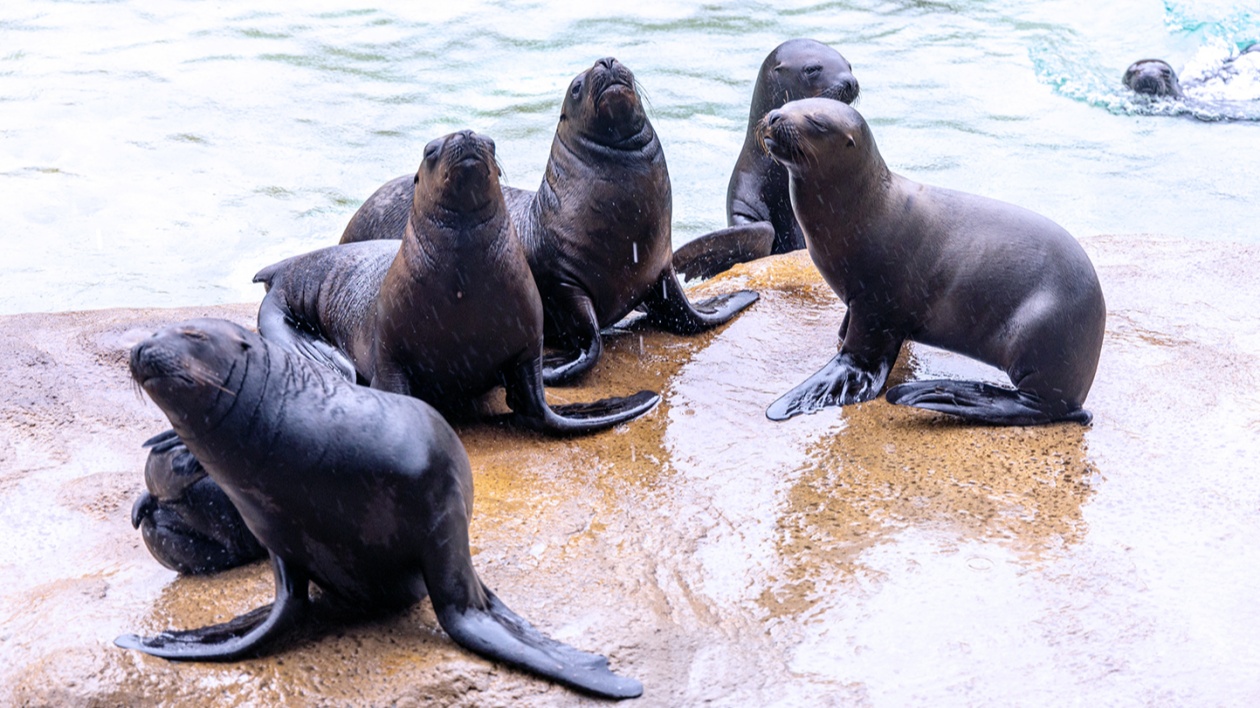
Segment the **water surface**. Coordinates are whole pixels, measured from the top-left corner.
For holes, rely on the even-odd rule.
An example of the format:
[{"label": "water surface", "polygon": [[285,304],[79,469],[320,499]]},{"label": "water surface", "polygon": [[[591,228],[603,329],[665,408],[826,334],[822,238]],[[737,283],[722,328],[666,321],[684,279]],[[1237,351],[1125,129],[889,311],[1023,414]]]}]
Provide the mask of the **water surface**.
[{"label": "water surface", "polygon": [[1184,3],[1055,1],[758,3],[634,2],[612,10],[589,3],[478,2],[371,7],[348,0],[324,0],[282,10],[260,10],[255,3],[25,1],[0,11],[0,313],[233,302],[261,297],[251,275],[275,260],[335,242],[351,213],[380,183],[413,170],[428,139],[468,127],[495,138],[509,184],[534,189],[542,176],[563,91],[572,77],[601,56],[615,55],[637,73],[673,175],[675,244],[723,225],[726,181],[743,139],[754,74],[767,52],[784,39],[805,35],[833,45],[852,61],[864,92],[857,105],[872,124],[882,153],[895,170],[918,180],[1015,202],[1050,216],[1076,234],[1151,232],[1198,239],[1256,241],[1260,125],[1246,121],[1211,123],[1159,115],[1135,115],[1118,81],[1135,58],[1161,56],[1179,69],[1259,38],[1254,16],[1219,0]]}]

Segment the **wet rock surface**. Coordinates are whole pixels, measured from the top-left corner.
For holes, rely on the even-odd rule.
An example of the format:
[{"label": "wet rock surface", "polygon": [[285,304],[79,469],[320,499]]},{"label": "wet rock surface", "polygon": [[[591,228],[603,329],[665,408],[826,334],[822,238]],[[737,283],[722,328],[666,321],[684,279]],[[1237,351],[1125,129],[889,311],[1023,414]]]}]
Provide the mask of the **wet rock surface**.
[{"label": "wet rock surface", "polygon": [[[1104,287],[1110,313],[1102,360],[1087,406],[1095,415],[1092,427],[985,428],[877,401],[775,424],[764,418],[764,407],[831,357],[843,310],[802,252],[744,266],[693,291],[693,296],[753,286],[763,299],[725,328],[691,339],[632,328],[611,338],[605,357],[583,386],[549,391],[558,404],[649,388],[663,392],[663,403],[641,420],[595,436],[555,440],[492,421],[457,425],[472,460],[476,489],[472,534],[477,571],[507,604],[558,640],[608,655],[615,670],[642,679],[646,692],[636,705],[776,705],[1117,702],[1229,704],[1260,696],[1260,650],[1254,589],[1260,559],[1260,247],[1139,237],[1086,238]],[[166,427],[156,406],[140,397],[126,376],[126,349],[161,325],[195,316],[221,316],[250,326],[255,304],[170,310],[119,310],[0,318],[0,539],[0,703],[33,705],[214,704],[578,705],[593,700],[474,656],[445,637],[426,601],[405,615],[349,626],[318,627],[278,655],[223,665],[171,663],[112,646],[115,635],[220,622],[272,599],[272,579],[264,563],[207,578],[181,578],[152,561],[127,519],[131,502],[143,487],[141,441]],[[889,381],[948,375],[1003,381],[1002,374],[948,353],[911,346]]]}]

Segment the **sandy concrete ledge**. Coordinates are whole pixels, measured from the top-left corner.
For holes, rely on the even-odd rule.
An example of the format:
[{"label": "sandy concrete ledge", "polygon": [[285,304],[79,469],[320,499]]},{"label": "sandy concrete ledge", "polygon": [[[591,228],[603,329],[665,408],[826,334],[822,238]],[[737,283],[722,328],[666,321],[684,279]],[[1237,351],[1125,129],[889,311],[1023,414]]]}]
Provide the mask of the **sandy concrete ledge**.
[{"label": "sandy concrete ledge", "polygon": [[[984,429],[878,401],[776,424],[764,419],[763,408],[831,356],[843,310],[802,254],[766,259],[702,286],[705,292],[752,286],[764,296],[750,311],[719,331],[690,339],[637,330],[615,337],[594,376],[581,387],[550,391],[558,403],[653,388],[665,401],[645,418],[600,435],[557,441],[493,423],[460,426],[475,473],[474,559],[481,576],[510,606],[558,639],[608,655],[616,670],[642,679],[647,692],[635,705],[907,705],[1035,703],[1243,704],[1260,699],[1260,650],[1255,589],[1260,556],[1260,247],[1115,235],[1085,240],[1101,276],[1109,308],[1107,339],[1089,406],[1096,416],[1092,428]],[[158,408],[139,397],[126,378],[125,351],[161,324],[207,314],[252,325],[253,304],[171,310],[124,310],[0,317],[0,578],[0,703],[26,705],[578,705],[592,700],[466,653],[443,635],[427,602],[403,617],[326,631],[275,656],[225,665],[174,664],[113,647],[116,634],[219,622],[271,599],[271,575],[261,563],[207,579],[180,578],[151,560],[128,521],[129,505],[142,488],[143,439],[165,427]],[[939,375],[1001,377],[959,357],[916,347],[903,356],[892,381]]]}]

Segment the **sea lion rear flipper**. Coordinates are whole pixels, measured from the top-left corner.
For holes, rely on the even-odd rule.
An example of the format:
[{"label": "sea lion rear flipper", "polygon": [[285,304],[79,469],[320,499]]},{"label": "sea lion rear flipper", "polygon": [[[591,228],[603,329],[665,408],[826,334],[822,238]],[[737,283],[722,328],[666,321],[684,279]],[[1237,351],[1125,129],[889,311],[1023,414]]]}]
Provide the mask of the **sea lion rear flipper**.
[{"label": "sea lion rear flipper", "polygon": [[452,504],[450,513],[443,515],[440,527],[428,530],[423,539],[423,574],[439,623],[455,642],[476,653],[585,692],[608,698],[633,698],[642,694],[642,684],[633,678],[618,676],[609,669],[607,659],[601,655],[585,652],[547,637],[507,607],[479,580],[472,566],[467,530],[467,516],[457,510],[465,507]]},{"label": "sea lion rear flipper", "polygon": [[947,380],[925,380],[901,384],[888,390],[886,397],[889,403],[916,407],[945,413],[993,425],[1033,425],[1060,422],[1075,422],[1087,425],[1093,417],[1089,412],[1079,408],[1063,412],[1051,411],[1041,399],[1027,392],[1005,388],[979,382]]},{"label": "sea lion rear flipper", "polygon": [[272,562],[276,585],[276,598],[273,604],[258,608],[225,623],[192,630],[167,631],[153,637],[145,638],[130,634],[119,636],[114,642],[119,647],[138,650],[163,658],[188,661],[229,661],[256,654],[285,634],[307,614],[309,607],[309,578],[291,569],[279,558],[273,555]]},{"label": "sea lion rear flipper", "polygon": [[545,400],[540,356],[522,358],[502,376],[509,406],[527,426],[546,432],[570,434],[596,432],[633,419],[649,411],[660,399],[657,394],[644,390],[627,397],[611,397],[588,403],[577,403],[551,407]]},{"label": "sea lion rear flipper", "polygon": [[672,254],[673,267],[679,277],[686,280],[708,278],[725,271],[738,264],[762,258],[771,254],[775,233],[773,226],[767,221],[744,224],[740,224],[708,233],[689,241]]},{"label": "sea lion rear flipper", "polygon": [[727,322],[739,312],[759,299],[758,292],[743,290],[710,298],[693,304],[688,299],[672,267],[665,270],[656,284],[649,291],[643,302],[646,307],[648,320],[653,325],[678,334],[694,334]]},{"label": "sea lion rear flipper", "polygon": [[552,305],[547,308],[546,315],[553,327],[559,331],[564,341],[559,342],[564,353],[547,355],[543,361],[542,382],[550,386],[561,385],[571,382],[594,367],[602,353],[602,340],[593,304],[588,294],[582,289],[572,286],[560,286],[551,291],[544,302]]},{"label": "sea lion rear flipper", "polygon": [[258,324],[259,332],[263,337],[311,360],[328,366],[352,382],[356,382],[356,370],[354,365],[343,352],[306,327],[301,326],[297,319],[292,316],[289,310],[281,301],[277,288],[271,288],[261,303],[258,315]]}]

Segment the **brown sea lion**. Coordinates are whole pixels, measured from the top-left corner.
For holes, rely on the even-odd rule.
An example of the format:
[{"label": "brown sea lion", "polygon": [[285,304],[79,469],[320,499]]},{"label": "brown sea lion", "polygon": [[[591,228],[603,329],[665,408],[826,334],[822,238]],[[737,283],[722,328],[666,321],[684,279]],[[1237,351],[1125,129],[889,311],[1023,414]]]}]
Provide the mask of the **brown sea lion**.
[{"label": "brown sea lion", "polygon": [[847,307],[840,351],[825,367],[771,405],[766,416],[778,420],[826,407],[870,400],[879,393],[905,339],[960,353],[1004,370],[1016,389],[952,380],[914,381],[888,390],[889,402],[936,410],[991,424],[1027,425],[1065,421],[1089,422],[1090,414],[1082,408],[1097,369],[1107,311],[1094,267],[1077,241],[1056,223],[1023,208],[983,197],[915,183],[888,170],[866,121],[852,107],[822,98],[792,102],[767,115],[762,135],[769,152],[789,169],[793,204],[813,263]]}]

